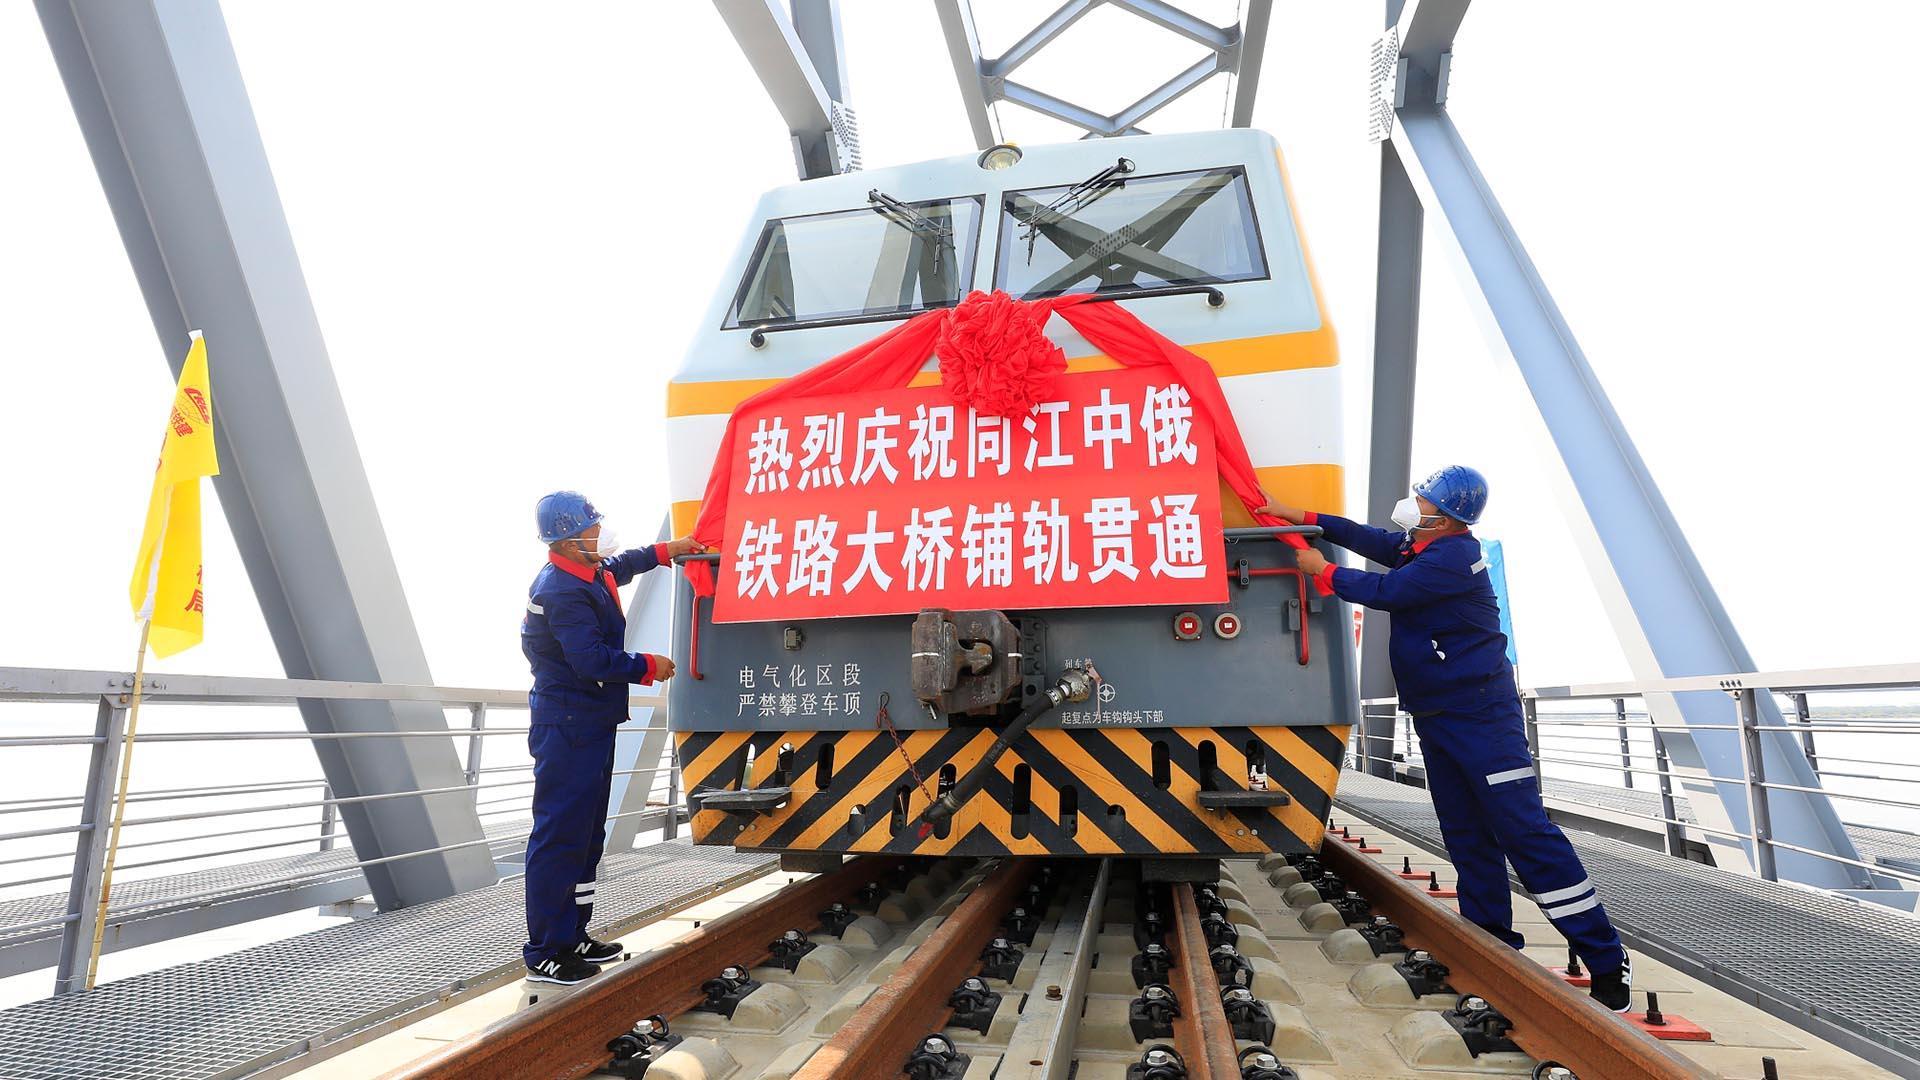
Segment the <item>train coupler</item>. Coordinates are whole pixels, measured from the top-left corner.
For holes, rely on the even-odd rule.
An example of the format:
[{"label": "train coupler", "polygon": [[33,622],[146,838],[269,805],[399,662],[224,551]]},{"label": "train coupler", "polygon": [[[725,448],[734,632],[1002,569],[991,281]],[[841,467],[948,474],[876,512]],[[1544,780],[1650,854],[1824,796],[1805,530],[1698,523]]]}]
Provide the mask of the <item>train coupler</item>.
[{"label": "train coupler", "polygon": [[637,1022],[632,1030],[617,1037],[607,1044],[607,1050],[613,1055],[610,1062],[601,1071],[630,1080],[639,1080],[660,1057],[682,1041],[682,1037],[671,1034],[665,1016],[657,1014]]},{"label": "train coupler", "polygon": [[971,1061],[970,1056],[959,1051],[952,1041],[943,1035],[936,1033],[925,1037],[908,1060],[903,1071],[910,1080],[961,1080]]},{"label": "train coupler", "polygon": [[1135,1042],[1146,1042],[1149,1038],[1173,1038],[1173,1020],[1181,1014],[1180,1004],[1172,989],[1166,985],[1156,983],[1145,987],[1140,995],[1131,1002],[1128,1010],[1130,1030]]}]

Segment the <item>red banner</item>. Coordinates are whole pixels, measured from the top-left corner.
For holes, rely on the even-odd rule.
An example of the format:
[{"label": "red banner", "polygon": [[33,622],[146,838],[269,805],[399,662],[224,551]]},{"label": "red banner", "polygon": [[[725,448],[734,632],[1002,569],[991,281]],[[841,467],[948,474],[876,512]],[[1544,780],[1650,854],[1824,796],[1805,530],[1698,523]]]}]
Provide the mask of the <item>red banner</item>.
[{"label": "red banner", "polygon": [[1015,420],[973,413],[937,386],[825,397],[783,399],[739,416],[722,556],[728,572],[715,598],[715,622],[909,613],[928,607],[1020,609],[1093,606],[1220,603],[1227,598],[1214,432],[1168,367],[1064,375],[1055,396]]}]

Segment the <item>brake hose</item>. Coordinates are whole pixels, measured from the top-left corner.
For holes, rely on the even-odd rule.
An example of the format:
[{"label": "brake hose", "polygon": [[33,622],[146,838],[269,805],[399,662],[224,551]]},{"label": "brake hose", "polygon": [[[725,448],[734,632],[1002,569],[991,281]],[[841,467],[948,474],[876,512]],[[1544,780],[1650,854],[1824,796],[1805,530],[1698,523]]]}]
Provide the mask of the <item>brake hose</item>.
[{"label": "brake hose", "polygon": [[968,800],[984,786],[996,762],[1017,739],[1042,715],[1065,701],[1086,701],[1093,691],[1093,680],[1087,672],[1076,667],[1065,670],[1057,683],[1015,717],[1000,733],[979,761],[923,812],[920,819],[919,834],[922,839],[939,825],[954,816]]}]

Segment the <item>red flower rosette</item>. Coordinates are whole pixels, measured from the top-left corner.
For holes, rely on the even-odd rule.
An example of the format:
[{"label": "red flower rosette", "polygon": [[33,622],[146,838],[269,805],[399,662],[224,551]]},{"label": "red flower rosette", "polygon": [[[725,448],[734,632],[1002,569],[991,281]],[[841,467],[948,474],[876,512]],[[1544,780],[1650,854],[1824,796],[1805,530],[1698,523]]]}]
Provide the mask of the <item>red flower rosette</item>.
[{"label": "red flower rosette", "polygon": [[934,347],[944,388],[955,401],[984,415],[1008,417],[1024,416],[1053,392],[1056,379],[1067,369],[1062,349],[1047,338],[1042,328],[1051,311],[1044,305],[1022,303],[999,289],[987,294],[976,290],[950,311]]}]

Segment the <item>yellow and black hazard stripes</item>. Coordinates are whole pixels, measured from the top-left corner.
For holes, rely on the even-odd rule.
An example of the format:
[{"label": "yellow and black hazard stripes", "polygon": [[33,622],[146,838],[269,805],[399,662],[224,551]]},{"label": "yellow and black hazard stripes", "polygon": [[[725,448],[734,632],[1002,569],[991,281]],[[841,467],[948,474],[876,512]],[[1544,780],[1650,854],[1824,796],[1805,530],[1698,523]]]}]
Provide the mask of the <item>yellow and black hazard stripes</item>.
[{"label": "yellow and black hazard stripes", "polygon": [[[1223,855],[1316,849],[1337,779],[1347,731],[1344,726],[1268,728],[1051,728],[1030,730],[996,762],[982,790],[936,831],[918,822],[929,803],[980,761],[996,736],[990,728],[949,728],[903,731],[906,761],[892,737],[877,731],[681,732],[676,738],[686,790],[788,787],[790,796],[774,810],[751,815],[699,809],[692,820],[695,840],[753,849],[972,855]],[[1285,806],[1214,810],[1199,805],[1202,790],[1244,789],[1256,770],[1291,798]]]}]

